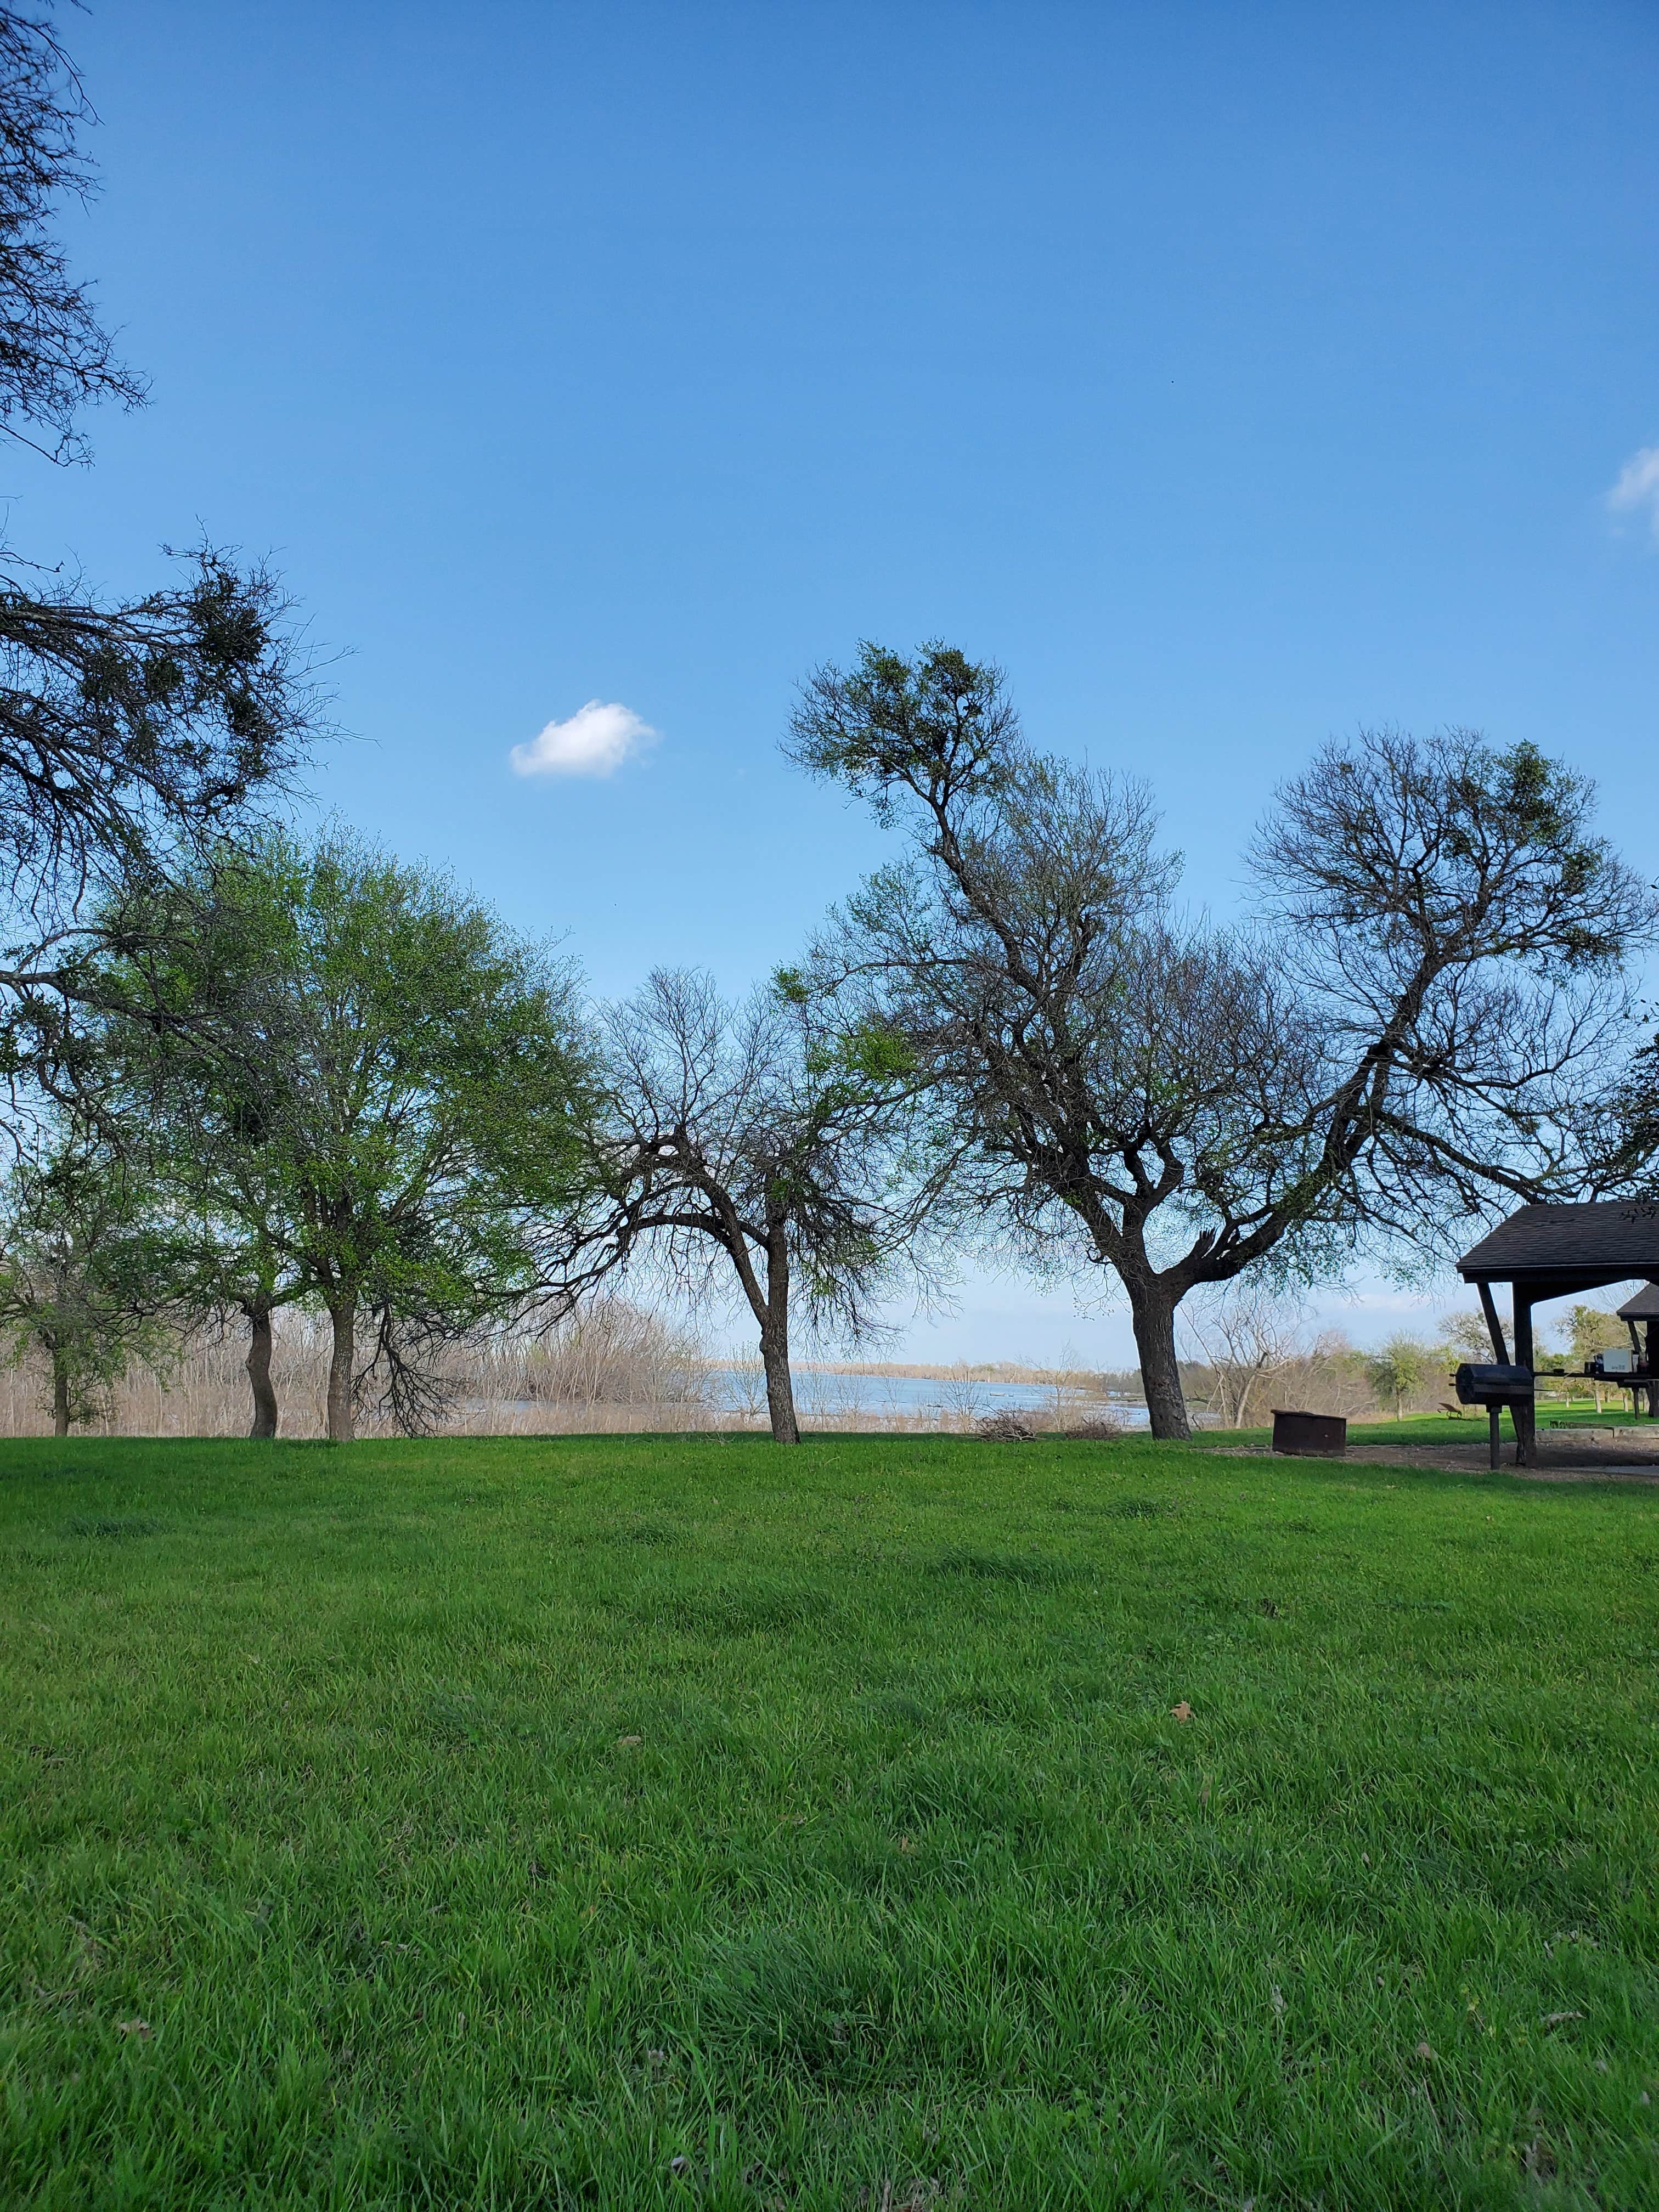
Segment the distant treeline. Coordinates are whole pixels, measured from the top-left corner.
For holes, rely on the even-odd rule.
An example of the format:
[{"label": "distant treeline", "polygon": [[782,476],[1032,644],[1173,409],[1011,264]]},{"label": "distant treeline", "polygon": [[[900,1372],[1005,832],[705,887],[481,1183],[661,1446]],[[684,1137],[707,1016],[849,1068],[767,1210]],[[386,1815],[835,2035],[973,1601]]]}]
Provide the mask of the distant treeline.
[{"label": "distant treeline", "polygon": [[1103,1395],[1122,1395],[1138,1401],[1142,1398],[1140,1376],[1137,1370],[1095,1370],[1069,1367],[1045,1367],[1012,1361],[952,1363],[797,1360],[793,1364],[800,1372],[951,1382],[963,1381],[1055,1387],[1089,1391]]}]

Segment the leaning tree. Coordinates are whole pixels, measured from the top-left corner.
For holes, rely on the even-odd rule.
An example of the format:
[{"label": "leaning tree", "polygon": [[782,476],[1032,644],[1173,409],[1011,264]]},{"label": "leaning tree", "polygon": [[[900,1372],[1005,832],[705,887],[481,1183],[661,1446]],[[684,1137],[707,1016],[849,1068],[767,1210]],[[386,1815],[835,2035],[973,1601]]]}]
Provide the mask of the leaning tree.
[{"label": "leaning tree", "polygon": [[1042,1253],[1070,1249],[1113,1273],[1128,1297],[1153,1434],[1188,1433],[1174,1340],[1176,1313],[1190,1291],[1266,1267],[1306,1273],[1334,1262],[1359,1236],[1443,1240],[1446,1223],[1504,1193],[1531,1200],[1579,1188],[1588,1171],[1578,1114],[1589,1071],[1600,1071],[1624,1018],[1623,961],[1654,926],[1653,898],[1590,829],[1591,787],[1525,745],[1499,751],[1467,731],[1419,740],[1386,731],[1328,748],[1280,793],[1252,856],[1261,911],[1249,929],[1222,930],[1173,906],[1174,867],[1154,854],[1151,809],[1139,790],[1028,749],[1000,672],[937,643],[911,659],[866,645],[851,671],[823,667],[802,689],[787,750],[810,772],[837,781],[909,830],[910,856],[865,884],[816,948],[814,981],[858,1022],[888,1025],[933,1076],[936,1109],[984,1215]]}]

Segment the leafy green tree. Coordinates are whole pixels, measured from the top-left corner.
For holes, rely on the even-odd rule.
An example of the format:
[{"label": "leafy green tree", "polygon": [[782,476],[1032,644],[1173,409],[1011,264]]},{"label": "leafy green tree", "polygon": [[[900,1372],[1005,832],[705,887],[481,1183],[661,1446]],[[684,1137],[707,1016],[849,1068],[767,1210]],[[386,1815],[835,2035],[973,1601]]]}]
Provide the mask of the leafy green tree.
[{"label": "leafy green tree", "polygon": [[338,830],[307,846],[274,834],[249,853],[226,852],[149,921],[155,954],[109,1033],[125,1060],[131,1105],[147,1097],[172,1132],[165,1147],[175,1206],[194,1229],[202,1279],[249,1312],[256,1351],[277,1304],[306,1297],[326,1310],[333,1333],[326,1416],[332,1441],[353,1437],[359,1395],[377,1377],[380,1403],[405,1429],[428,1425],[442,1401],[428,1353],[546,1286],[547,1249],[586,1188],[591,1081],[577,1027],[573,975],[444,878],[398,864]]},{"label": "leafy green tree", "polygon": [[[277,1435],[280,1411],[272,1374],[276,1313],[313,1296],[315,1287],[280,1231],[283,1196],[280,1156],[264,1146],[246,1120],[233,1115],[208,1126],[174,1115],[161,1114],[139,1148],[126,1132],[125,1140],[142,1156],[172,1207],[181,1300],[197,1316],[240,1314],[248,1328],[246,1364],[252,1399],[251,1438],[269,1440]],[[170,1105],[199,1104],[200,1060],[170,1095]],[[148,1034],[143,1041],[152,1056],[155,1039]],[[222,1029],[216,1041],[222,1054],[226,1041]],[[222,1084],[227,1072],[221,1057],[218,1077]]]},{"label": "leafy green tree", "polygon": [[70,1134],[46,1149],[18,1158],[0,1192],[0,1321],[19,1359],[35,1350],[47,1357],[55,1433],[100,1413],[111,1388],[136,1358],[159,1352],[167,1338],[163,1316],[174,1297],[178,1254],[171,1236],[149,1211],[149,1194],[132,1163],[84,1135]]},{"label": "leafy green tree", "polygon": [[[198,1320],[240,1315],[248,1325],[247,1371],[252,1403],[251,1437],[274,1438],[281,1416],[272,1377],[275,1314],[312,1296],[316,1287],[283,1236],[282,1154],[270,1146],[266,1102],[274,1080],[267,1037],[240,1018],[233,959],[246,952],[246,919],[222,900],[219,862],[210,860],[184,880],[130,879],[97,916],[106,951],[90,966],[87,1000],[93,1012],[79,1034],[78,1090],[118,1147],[166,1194],[175,1236],[181,1301]],[[219,960],[226,964],[210,982],[207,972]]]},{"label": "leafy green tree", "polygon": [[1365,1363],[1368,1381],[1379,1404],[1393,1403],[1396,1419],[1402,1418],[1405,1401],[1422,1388],[1435,1364],[1434,1348],[1403,1333],[1390,1337]]},{"label": "leafy green tree", "polygon": [[1578,1303],[1570,1308],[1566,1326],[1570,1352],[1574,1361],[1582,1368],[1594,1354],[1613,1348],[1627,1346],[1630,1340],[1626,1325],[1613,1311],[1586,1303]]},{"label": "leafy green tree", "polygon": [[[1632,1341],[1627,1326],[1613,1311],[1589,1303],[1577,1303],[1571,1307],[1565,1324],[1571,1366],[1582,1371],[1595,1355],[1610,1349],[1628,1346]],[[1600,1376],[1592,1378],[1589,1386],[1598,1413],[1603,1409],[1606,1384]]]}]

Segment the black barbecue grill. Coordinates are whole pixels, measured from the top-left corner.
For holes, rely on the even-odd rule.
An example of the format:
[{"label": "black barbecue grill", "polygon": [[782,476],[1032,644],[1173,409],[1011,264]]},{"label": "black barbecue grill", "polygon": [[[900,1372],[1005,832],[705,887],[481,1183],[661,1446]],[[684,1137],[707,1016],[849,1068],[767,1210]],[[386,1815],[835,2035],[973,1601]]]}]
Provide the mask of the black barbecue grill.
[{"label": "black barbecue grill", "polygon": [[1502,1405],[1516,1398],[1531,1395],[1534,1378],[1531,1370],[1513,1364],[1465,1364],[1457,1367],[1453,1381],[1457,1398],[1464,1405]]}]

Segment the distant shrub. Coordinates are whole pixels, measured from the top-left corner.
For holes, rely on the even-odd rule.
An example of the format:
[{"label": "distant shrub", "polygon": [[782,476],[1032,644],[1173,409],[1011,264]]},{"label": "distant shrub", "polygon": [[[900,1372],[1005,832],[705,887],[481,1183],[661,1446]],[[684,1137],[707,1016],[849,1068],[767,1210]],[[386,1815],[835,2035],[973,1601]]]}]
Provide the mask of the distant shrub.
[{"label": "distant shrub", "polygon": [[1038,1431],[1028,1418],[1011,1409],[1006,1409],[981,1418],[975,1425],[975,1433],[981,1438],[993,1441],[1034,1441]]},{"label": "distant shrub", "polygon": [[989,1441],[1033,1441],[1044,1435],[1064,1440],[1112,1441],[1122,1437],[1127,1432],[1121,1424],[1109,1416],[1091,1417],[1074,1424],[1051,1428],[1031,1413],[1005,1409],[981,1418],[975,1424],[975,1434]]}]

